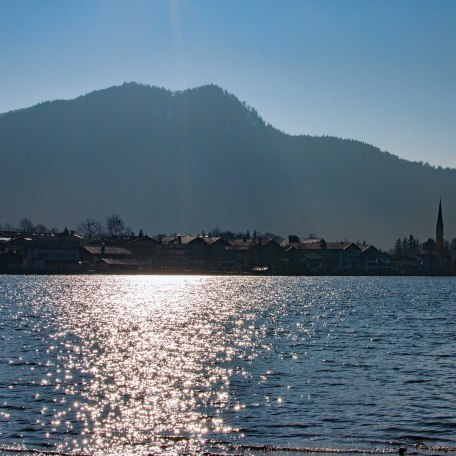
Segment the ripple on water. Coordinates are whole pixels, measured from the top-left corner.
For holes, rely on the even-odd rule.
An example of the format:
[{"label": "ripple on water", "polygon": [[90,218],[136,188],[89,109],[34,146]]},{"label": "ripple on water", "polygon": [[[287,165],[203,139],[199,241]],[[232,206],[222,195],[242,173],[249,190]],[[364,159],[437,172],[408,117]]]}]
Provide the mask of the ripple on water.
[{"label": "ripple on water", "polygon": [[452,383],[456,336],[454,279],[404,278],[285,278],[273,277],[121,276],[33,277],[3,276],[0,285],[0,445],[73,452],[80,451],[101,454],[196,452],[202,449],[225,452],[259,445],[300,447],[367,448],[424,442],[429,445],[456,446],[454,409],[456,404]]}]

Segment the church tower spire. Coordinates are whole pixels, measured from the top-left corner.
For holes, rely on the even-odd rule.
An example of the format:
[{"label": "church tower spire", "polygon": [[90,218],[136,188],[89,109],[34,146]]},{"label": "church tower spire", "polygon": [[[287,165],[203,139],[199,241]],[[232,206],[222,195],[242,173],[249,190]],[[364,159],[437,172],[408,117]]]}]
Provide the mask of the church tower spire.
[{"label": "church tower spire", "polygon": [[443,219],[442,214],[441,199],[440,199],[438,215],[436,227],[436,249],[438,253],[438,254],[442,255],[443,253]]}]

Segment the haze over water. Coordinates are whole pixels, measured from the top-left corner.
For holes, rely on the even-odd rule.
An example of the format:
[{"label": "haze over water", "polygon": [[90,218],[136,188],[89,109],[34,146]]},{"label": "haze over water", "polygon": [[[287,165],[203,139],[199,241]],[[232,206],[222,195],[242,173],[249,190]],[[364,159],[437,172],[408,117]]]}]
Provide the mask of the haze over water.
[{"label": "haze over water", "polygon": [[0,447],[104,454],[193,453],[204,451],[243,454],[258,445],[295,448],[384,449],[395,451],[402,445],[421,451],[416,445],[456,447],[456,429],[454,379],[456,344],[456,295],[454,278],[236,277],[164,276],[90,276],[86,277],[0,276]]}]

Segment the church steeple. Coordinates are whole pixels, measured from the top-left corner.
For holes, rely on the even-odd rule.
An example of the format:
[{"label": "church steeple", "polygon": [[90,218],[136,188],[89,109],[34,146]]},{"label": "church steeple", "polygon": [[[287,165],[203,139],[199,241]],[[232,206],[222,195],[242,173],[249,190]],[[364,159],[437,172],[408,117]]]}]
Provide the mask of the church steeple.
[{"label": "church steeple", "polygon": [[441,199],[440,199],[438,215],[436,227],[436,249],[439,254],[443,254],[443,219],[442,214]]}]

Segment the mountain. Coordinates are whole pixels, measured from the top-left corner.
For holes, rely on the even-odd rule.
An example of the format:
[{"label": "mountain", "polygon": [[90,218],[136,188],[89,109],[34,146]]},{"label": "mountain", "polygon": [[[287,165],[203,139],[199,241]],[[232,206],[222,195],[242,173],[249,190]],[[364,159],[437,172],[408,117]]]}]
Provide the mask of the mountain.
[{"label": "mountain", "polygon": [[312,233],[330,240],[366,240],[388,248],[399,238],[411,233],[423,240],[434,236],[439,196],[443,199],[445,237],[451,239],[456,231],[456,170],[442,169],[406,161],[362,142],[331,137],[290,136],[266,124],[256,112],[219,87],[210,85],[179,92],[132,83],[90,93],[72,100],[58,100],[3,114],[0,118],[1,193],[0,222],[16,224],[23,217],[51,226],[75,227],[87,217],[102,219],[113,213],[120,213],[127,224],[137,231],[141,228],[151,234],[162,232],[197,233],[217,226],[232,230],[269,231],[284,235],[290,233],[305,235]]}]

